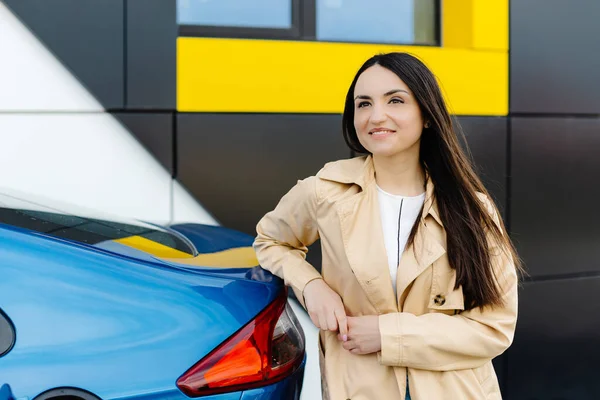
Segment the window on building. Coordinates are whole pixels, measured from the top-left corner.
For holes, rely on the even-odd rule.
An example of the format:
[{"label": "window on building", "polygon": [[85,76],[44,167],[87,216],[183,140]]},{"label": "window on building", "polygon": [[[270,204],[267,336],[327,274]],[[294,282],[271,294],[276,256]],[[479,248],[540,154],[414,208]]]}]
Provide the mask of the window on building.
[{"label": "window on building", "polygon": [[316,40],[331,41],[384,43],[438,45],[437,34],[437,10],[438,0],[371,0],[367,2],[363,0],[316,0]]},{"label": "window on building", "polygon": [[218,26],[225,27],[252,28],[292,29],[292,0],[177,0],[177,20],[180,25]]}]

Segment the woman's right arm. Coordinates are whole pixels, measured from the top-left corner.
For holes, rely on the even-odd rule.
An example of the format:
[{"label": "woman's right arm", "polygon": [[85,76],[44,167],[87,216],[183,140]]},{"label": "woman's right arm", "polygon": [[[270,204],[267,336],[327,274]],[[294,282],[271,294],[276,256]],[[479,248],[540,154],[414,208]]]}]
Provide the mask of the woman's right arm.
[{"label": "woman's right arm", "polygon": [[340,296],[326,284],[317,270],[305,260],[308,249],[319,237],[316,214],[317,198],[316,190],[317,178],[313,176],[298,182],[280,201],[274,210],[266,214],[259,222],[257,226],[257,236],[253,244],[260,266],[283,279],[285,283],[293,289],[298,299],[308,312],[314,324],[321,329],[336,331],[340,328],[340,334],[345,335],[347,331],[347,327],[345,311]]},{"label": "woman's right arm", "polygon": [[298,182],[280,201],[274,210],[266,214],[259,222],[257,226],[257,236],[253,245],[259,262],[262,268],[266,269],[283,279],[295,292],[300,301],[304,300],[299,296],[310,281],[321,278],[319,272],[305,260],[308,249],[307,248],[319,238],[316,217],[316,177],[310,177]]}]

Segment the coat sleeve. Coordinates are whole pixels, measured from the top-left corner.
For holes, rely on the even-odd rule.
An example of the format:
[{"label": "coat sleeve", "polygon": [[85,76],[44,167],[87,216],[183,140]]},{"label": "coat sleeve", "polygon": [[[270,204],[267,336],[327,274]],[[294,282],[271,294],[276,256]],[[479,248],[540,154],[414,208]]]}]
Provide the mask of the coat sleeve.
[{"label": "coat sleeve", "polygon": [[304,299],[302,294],[305,286],[311,281],[322,277],[318,271],[305,260],[309,245],[313,243],[319,238],[316,217],[316,182],[318,178],[313,176],[298,182],[280,201],[274,210],[266,214],[259,222],[257,226],[257,236],[253,245],[261,267],[284,279],[286,285],[291,287],[304,308]]},{"label": "coat sleeve", "polygon": [[[482,309],[476,308],[453,315],[438,313],[429,313],[418,316],[408,313],[394,313],[379,316],[379,324],[382,343],[382,349],[378,356],[380,363],[384,365],[405,367],[435,371],[444,371],[477,368],[505,351],[512,343],[516,326],[518,303],[518,279],[516,269],[510,253],[501,251],[497,246],[491,246],[490,251],[493,266],[504,304],[502,307],[487,306]],[[494,219],[498,220],[495,212]]]}]

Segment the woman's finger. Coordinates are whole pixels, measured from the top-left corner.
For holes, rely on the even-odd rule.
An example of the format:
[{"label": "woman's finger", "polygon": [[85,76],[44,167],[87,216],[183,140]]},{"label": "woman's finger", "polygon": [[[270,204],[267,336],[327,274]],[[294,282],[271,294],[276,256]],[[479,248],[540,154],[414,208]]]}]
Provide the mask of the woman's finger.
[{"label": "woman's finger", "polygon": [[320,324],[318,316],[314,313],[309,313],[309,316],[311,320],[316,327],[320,329]]},{"label": "woman's finger", "polygon": [[345,312],[342,307],[340,310],[339,308],[334,311],[336,317],[340,335],[341,335],[341,340],[346,342],[348,333],[347,318]]},{"label": "woman's finger", "polygon": [[327,319],[323,313],[319,313],[318,319],[319,318],[320,329],[324,330],[328,330],[328,326]]},{"label": "woman's finger", "polygon": [[329,312],[327,315],[327,325],[329,330],[334,332],[338,330],[338,326],[335,314],[334,312]]}]

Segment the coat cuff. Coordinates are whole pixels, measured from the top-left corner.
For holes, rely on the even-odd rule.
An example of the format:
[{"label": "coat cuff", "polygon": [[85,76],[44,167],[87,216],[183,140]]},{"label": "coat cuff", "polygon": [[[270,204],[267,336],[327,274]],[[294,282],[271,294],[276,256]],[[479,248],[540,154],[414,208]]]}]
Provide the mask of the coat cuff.
[{"label": "coat cuff", "polygon": [[[303,290],[299,290],[295,288],[297,287],[291,286],[290,286],[296,298],[301,305],[305,310],[307,310],[306,308],[305,301],[304,297]],[[319,276],[318,278],[314,278],[317,279],[321,279],[323,278]],[[310,281],[306,283],[307,285]],[[311,281],[314,280],[313,278]]]},{"label": "coat cuff", "polygon": [[322,279],[322,277],[318,271],[310,264],[304,260],[301,260],[298,266],[290,266],[288,275],[284,271],[284,277],[287,277],[286,284],[292,288],[298,300],[306,310],[303,293],[305,286],[310,282],[316,279]]},{"label": "coat cuff", "polygon": [[381,355],[378,359],[381,365],[396,366],[401,366],[402,364],[404,354],[403,341],[402,327],[400,323],[400,313],[392,313],[388,314],[379,315],[379,325],[381,340]]}]

